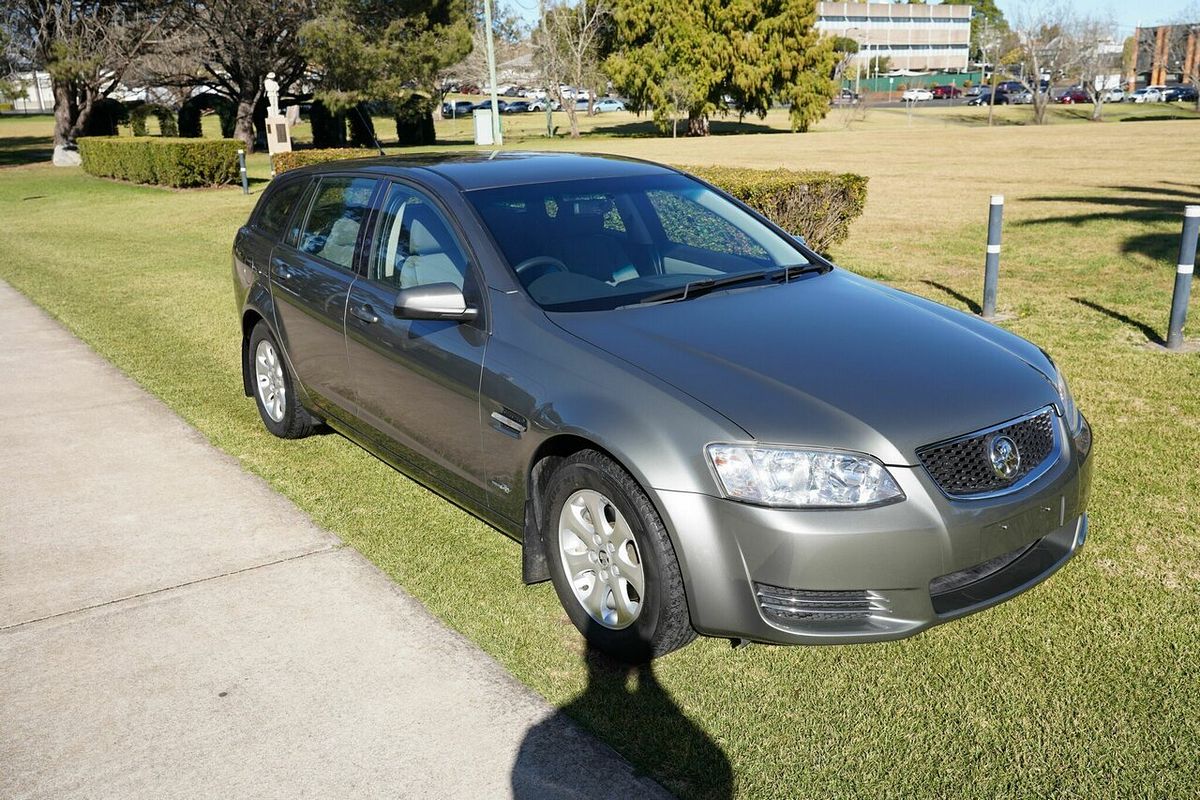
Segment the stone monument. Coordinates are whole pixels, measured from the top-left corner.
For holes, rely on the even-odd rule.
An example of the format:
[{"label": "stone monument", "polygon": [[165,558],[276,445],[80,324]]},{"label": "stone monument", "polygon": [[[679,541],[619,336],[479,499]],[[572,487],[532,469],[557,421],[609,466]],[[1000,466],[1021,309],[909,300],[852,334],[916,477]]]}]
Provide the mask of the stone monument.
[{"label": "stone monument", "polygon": [[270,154],[285,152],[290,152],[292,149],[288,119],[282,114],[279,105],[280,86],[274,72],[269,72],[263,86],[268,98],[268,107],[266,119],[266,126],[268,150]]}]

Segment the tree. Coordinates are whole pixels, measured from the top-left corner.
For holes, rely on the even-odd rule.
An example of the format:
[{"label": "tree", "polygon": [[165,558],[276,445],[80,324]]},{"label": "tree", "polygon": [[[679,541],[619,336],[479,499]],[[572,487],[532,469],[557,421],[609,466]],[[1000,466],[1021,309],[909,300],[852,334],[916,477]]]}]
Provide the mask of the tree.
[{"label": "tree", "polygon": [[131,66],[148,53],[162,40],[169,37],[180,20],[177,4],[169,0],[9,0],[1,10],[4,28],[8,30],[24,61],[33,69],[44,69],[50,74],[55,110],[54,140],[56,152],[73,145],[76,138],[83,133],[95,108],[118,88]]},{"label": "tree", "polygon": [[1117,24],[1110,16],[1091,16],[1078,19],[1070,20],[1065,37],[1066,66],[1070,74],[1078,76],[1080,84],[1086,92],[1093,105],[1091,121],[1101,121],[1106,95],[1111,87],[1110,80],[1115,74],[1119,77],[1122,64],[1121,50],[1117,49]]},{"label": "tree", "polygon": [[195,37],[200,70],[196,82],[207,84],[237,107],[234,136],[245,144],[247,152],[252,152],[255,138],[254,117],[265,95],[263,85],[268,73],[274,72],[283,92],[287,93],[304,78],[306,65],[299,46],[299,29],[316,14],[316,0],[189,0],[189,13],[192,20],[191,33]]},{"label": "tree", "polygon": [[1042,87],[1042,75],[1054,76],[1055,72],[1068,66],[1069,49],[1066,35],[1068,11],[1056,3],[1044,3],[1037,0],[1030,0],[1020,7],[1011,26],[1011,48],[1002,60],[1005,65],[1016,67],[1017,78],[1032,95],[1035,124],[1043,124],[1051,99],[1049,86]]},{"label": "tree", "polygon": [[[1188,84],[1200,91],[1200,2],[1194,2],[1181,11],[1168,35],[1168,51],[1167,58],[1169,67],[1177,69],[1182,83]],[[1200,113],[1200,95],[1195,106]]]},{"label": "tree", "polygon": [[774,0],[731,2],[712,0],[615,0],[616,51],[604,64],[612,80],[629,97],[634,111],[652,110],[656,121],[665,131],[670,103],[663,86],[672,69],[691,87],[687,103],[690,135],[708,135],[710,115],[726,106],[726,96],[738,106],[741,114],[754,113],[763,118],[775,99],[790,104],[792,129],[804,131],[826,114],[836,87],[830,77],[837,61],[832,39],[816,31],[816,0]]},{"label": "tree", "polygon": [[550,98],[560,103],[567,115],[572,139],[579,137],[577,101],[573,92],[568,98],[561,85],[566,84],[576,88],[595,87],[600,81],[600,45],[605,29],[611,22],[611,10],[608,0],[584,0],[574,7],[564,1],[547,8],[542,26],[534,33],[537,61]]},{"label": "tree", "polygon": [[386,0],[333,0],[320,16],[304,24],[300,30],[301,52],[309,61],[316,98],[342,119],[351,109],[358,109],[360,123],[370,128],[363,104],[376,100],[396,107],[398,130],[417,132],[417,139],[432,139],[433,98],[440,98],[439,76],[447,66],[461,60],[471,47],[471,25],[461,3],[448,0],[393,2]]},{"label": "tree", "polygon": [[837,57],[832,78],[836,81],[840,81],[845,73],[846,68],[860,50],[859,42],[851,38],[842,36],[834,36],[833,41],[833,49]]}]

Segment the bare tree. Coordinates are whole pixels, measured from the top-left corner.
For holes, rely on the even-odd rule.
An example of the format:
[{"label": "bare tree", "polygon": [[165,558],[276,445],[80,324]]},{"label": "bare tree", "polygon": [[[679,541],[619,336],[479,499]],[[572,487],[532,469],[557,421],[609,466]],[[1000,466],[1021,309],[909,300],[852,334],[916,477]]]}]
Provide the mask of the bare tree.
[{"label": "bare tree", "polygon": [[561,104],[568,117],[571,138],[579,138],[578,115],[575,96],[567,97],[562,88],[563,83],[577,88],[597,85],[600,71],[600,43],[611,18],[611,0],[585,0],[574,6],[564,0],[547,8],[543,28],[536,31],[534,36],[538,63],[550,97]]},{"label": "bare tree", "polygon": [[[1091,119],[1098,122],[1102,119],[1104,103],[1109,90],[1119,83],[1123,48],[1117,36],[1117,25],[1111,16],[1099,15],[1070,20],[1064,35],[1064,65],[1069,74],[1077,76],[1080,83],[1093,105]],[[1115,85],[1112,79],[1115,75],[1117,80]]]},{"label": "bare tree", "polygon": [[[472,30],[472,47],[463,59],[439,72],[435,87],[438,94],[435,114],[440,114],[441,102],[450,91],[465,84],[483,87],[488,83],[489,79],[486,51],[486,30],[481,0],[475,0]],[[493,3],[492,25],[494,49],[496,63],[501,64],[521,55],[524,30],[520,17],[504,2]]]},{"label": "bare tree", "polygon": [[121,84],[132,66],[172,33],[179,19],[176,4],[168,0],[9,0],[0,11],[4,26],[10,33],[24,60],[33,69],[44,68],[50,73],[55,110],[54,140],[56,152],[71,145],[84,130],[97,104],[112,94]]},{"label": "bare tree", "polygon": [[1055,2],[1042,2],[1038,0],[1026,0],[1013,14],[1011,23],[1012,47],[1002,62],[1016,68],[1019,74],[1017,78],[1032,95],[1035,124],[1043,124],[1051,100],[1050,85],[1042,86],[1042,76],[1047,75],[1052,79],[1057,71],[1064,67],[1063,61],[1067,51],[1064,33],[1068,16],[1068,8]]}]

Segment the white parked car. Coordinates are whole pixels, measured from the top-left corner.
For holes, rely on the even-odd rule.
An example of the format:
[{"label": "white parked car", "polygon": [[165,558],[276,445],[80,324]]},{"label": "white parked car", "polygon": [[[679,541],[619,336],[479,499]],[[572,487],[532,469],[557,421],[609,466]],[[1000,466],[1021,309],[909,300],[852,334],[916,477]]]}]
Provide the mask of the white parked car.
[{"label": "white parked car", "polygon": [[1133,102],[1138,103],[1154,103],[1163,102],[1163,90],[1167,87],[1159,85],[1154,85],[1138,90],[1133,93]]},{"label": "white parked car", "polygon": [[931,101],[933,98],[933,94],[930,90],[923,88],[907,89],[902,95],[902,100],[908,102],[912,102]]},{"label": "white parked car", "polygon": [[1107,91],[1104,96],[1105,102],[1116,103],[1124,102],[1126,99],[1126,93],[1121,88],[1114,88]]}]

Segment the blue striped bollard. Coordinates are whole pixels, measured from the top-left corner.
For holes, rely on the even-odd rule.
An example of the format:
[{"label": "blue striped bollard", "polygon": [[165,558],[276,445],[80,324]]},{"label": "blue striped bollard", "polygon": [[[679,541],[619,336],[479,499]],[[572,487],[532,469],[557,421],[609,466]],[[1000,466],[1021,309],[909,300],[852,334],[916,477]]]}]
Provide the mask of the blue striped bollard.
[{"label": "blue striped bollard", "polygon": [[1186,207],[1180,245],[1166,347],[1171,350],[1180,350],[1184,344],[1183,331],[1186,320],[1190,293],[1197,253],[1197,242],[1200,237],[1200,205],[1191,205]]},{"label": "blue striped bollard", "polygon": [[1003,195],[991,195],[990,202],[985,267],[984,294],[982,308],[982,318],[989,319],[995,317],[996,311],[998,276],[1000,257],[1003,208],[1004,200]]}]

